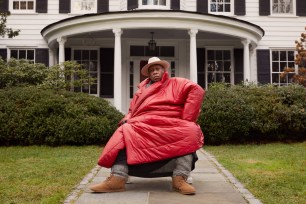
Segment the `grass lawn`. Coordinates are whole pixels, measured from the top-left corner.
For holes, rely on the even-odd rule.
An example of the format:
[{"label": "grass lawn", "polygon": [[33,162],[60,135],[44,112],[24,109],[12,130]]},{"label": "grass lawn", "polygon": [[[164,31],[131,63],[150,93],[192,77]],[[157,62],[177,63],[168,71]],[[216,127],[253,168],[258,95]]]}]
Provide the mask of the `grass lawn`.
[{"label": "grass lawn", "polygon": [[306,203],[306,151],[306,142],[302,143],[286,144],[245,145],[207,146],[203,148],[208,152],[213,154],[219,162],[235,176],[240,182],[244,184],[246,188],[252,192],[254,196],[261,200],[264,204],[299,204]]},{"label": "grass lawn", "polygon": [[61,147],[32,146],[28,147],[0,147],[0,203],[4,204],[43,203],[62,203],[74,186],[78,184],[89,171],[96,166],[98,157],[102,150],[102,149],[96,146],[72,147]]}]

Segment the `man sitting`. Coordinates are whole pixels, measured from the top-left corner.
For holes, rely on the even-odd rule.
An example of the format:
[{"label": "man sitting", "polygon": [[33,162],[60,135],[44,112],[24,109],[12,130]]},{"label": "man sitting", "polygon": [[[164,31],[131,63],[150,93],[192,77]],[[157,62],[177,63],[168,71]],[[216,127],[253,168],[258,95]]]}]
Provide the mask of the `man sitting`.
[{"label": "man sitting", "polygon": [[99,159],[98,164],[103,167],[111,168],[111,176],[101,183],[91,186],[90,189],[95,192],[114,192],[125,191],[125,185],[128,175],[147,177],[151,173],[151,177],[162,176],[172,176],[172,185],[174,190],[187,195],[196,193],[196,189],[185,181],[194,167],[194,163],[197,159],[195,153],[198,149],[202,147],[204,138],[202,131],[196,121],[200,113],[201,105],[205,92],[200,86],[186,79],[176,77],[170,78],[167,71],[169,67],[169,63],[156,57],[152,57],[142,69],[140,73],[149,77],[138,85],[138,90],[135,94],[131,102],[128,114],[119,122],[119,126],[106,145]]}]

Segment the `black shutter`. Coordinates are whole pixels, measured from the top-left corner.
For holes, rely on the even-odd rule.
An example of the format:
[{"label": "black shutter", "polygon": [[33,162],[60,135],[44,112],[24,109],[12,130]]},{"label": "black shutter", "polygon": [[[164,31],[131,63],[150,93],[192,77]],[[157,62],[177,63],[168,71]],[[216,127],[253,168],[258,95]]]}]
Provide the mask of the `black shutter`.
[{"label": "black shutter", "polygon": [[197,12],[202,13],[208,13],[208,0],[197,0]]},{"label": "black shutter", "polygon": [[205,48],[197,48],[197,74],[198,80],[197,80],[199,85],[203,88],[205,88]]},{"label": "black shutter", "polygon": [[59,13],[70,13],[71,11],[70,0],[59,0]]},{"label": "black shutter", "polygon": [[6,61],[7,59],[7,49],[0,49],[0,57]]},{"label": "black shutter", "polygon": [[246,9],[245,0],[235,0],[234,5],[234,14],[237,15],[246,15]]},{"label": "black shutter", "polygon": [[271,79],[270,62],[270,50],[268,49],[260,49],[262,50],[257,50],[257,70],[258,82],[262,84],[264,84],[271,83]]},{"label": "black shutter", "polygon": [[48,9],[48,0],[36,0],[36,12],[39,13],[47,13]]},{"label": "black shutter", "polygon": [[270,15],[271,6],[270,5],[270,0],[259,0],[259,15],[262,16],[266,16]]},{"label": "black shutter", "polygon": [[171,0],[171,9],[174,10],[180,10],[180,0]]},{"label": "black shutter", "polygon": [[304,0],[297,0],[296,2],[297,16],[306,16],[306,1]]},{"label": "black shutter", "polygon": [[109,0],[98,0],[97,12],[100,13],[109,12]]},{"label": "black shutter", "polygon": [[243,69],[244,71],[244,65],[243,67],[244,62],[243,53],[243,49],[234,49],[234,84],[238,84],[240,83],[244,80],[243,73],[244,75]]},{"label": "black shutter", "polygon": [[9,10],[9,6],[8,1],[10,0],[0,0],[0,12],[8,12]]},{"label": "black shutter", "polygon": [[65,48],[65,61],[70,61],[71,59],[71,48]]},{"label": "black shutter", "polygon": [[138,0],[128,0],[127,3],[127,10],[130,10],[138,8]]},{"label": "black shutter", "polygon": [[45,48],[37,48],[39,49],[35,49],[35,63],[41,63],[48,67],[49,65],[49,49]]},{"label": "black shutter", "polygon": [[114,96],[114,49],[112,48],[100,48],[100,71],[101,69],[100,76],[100,97],[107,98],[113,98]]}]

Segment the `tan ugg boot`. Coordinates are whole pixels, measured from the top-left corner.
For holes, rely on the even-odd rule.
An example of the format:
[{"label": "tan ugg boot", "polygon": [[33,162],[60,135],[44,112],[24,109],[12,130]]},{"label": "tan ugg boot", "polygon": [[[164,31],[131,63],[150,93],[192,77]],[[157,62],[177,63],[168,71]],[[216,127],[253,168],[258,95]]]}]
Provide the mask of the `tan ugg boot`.
[{"label": "tan ugg boot", "polygon": [[195,194],[196,190],[195,189],[192,185],[188,184],[183,176],[176,176],[172,177],[172,184],[173,190],[185,195],[190,195]]},{"label": "tan ugg boot", "polygon": [[104,181],[98,184],[94,185],[93,185],[89,187],[92,191],[102,193],[116,192],[120,192],[125,191],[125,187],[126,179],[122,177],[112,175],[109,177]]}]

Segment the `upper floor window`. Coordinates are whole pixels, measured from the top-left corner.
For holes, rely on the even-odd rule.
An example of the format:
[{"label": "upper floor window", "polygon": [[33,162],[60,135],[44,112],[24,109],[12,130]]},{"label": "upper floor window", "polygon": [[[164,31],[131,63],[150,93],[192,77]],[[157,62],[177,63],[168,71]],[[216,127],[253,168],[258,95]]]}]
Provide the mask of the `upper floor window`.
[{"label": "upper floor window", "polygon": [[170,7],[170,0],[139,0],[139,8],[154,9],[169,9]]},{"label": "upper floor window", "polygon": [[13,13],[34,13],[35,11],[35,1],[33,0],[24,0],[20,1],[16,0],[12,0],[11,2],[10,0],[10,11]]},{"label": "upper floor window", "polygon": [[233,0],[210,0],[209,7],[209,9],[210,13],[223,14],[232,14],[233,12]]},{"label": "upper floor window", "polygon": [[71,12],[74,13],[96,13],[97,11],[97,9],[96,0],[71,0]]},{"label": "upper floor window", "polygon": [[292,16],[295,12],[295,5],[294,0],[272,0],[271,7],[272,5],[272,13],[273,15],[286,14],[292,14]]}]

